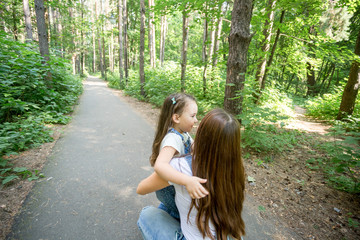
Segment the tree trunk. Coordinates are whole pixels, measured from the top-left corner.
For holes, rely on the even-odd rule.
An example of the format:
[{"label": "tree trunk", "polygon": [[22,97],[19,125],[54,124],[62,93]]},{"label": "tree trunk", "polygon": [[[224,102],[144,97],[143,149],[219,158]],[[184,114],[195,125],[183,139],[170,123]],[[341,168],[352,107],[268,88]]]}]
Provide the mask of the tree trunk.
[{"label": "tree trunk", "polygon": [[202,54],[202,59],[203,63],[205,63],[207,56],[207,50],[206,52],[207,47],[208,31],[208,22],[206,18],[208,17],[205,14],[204,25],[203,37]]},{"label": "tree trunk", "polygon": [[[39,45],[40,53],[44,59],[46,64],[50,60],[49,51],[49,46],[47,32],[47,27],[45,21],[45,9],[43,0],[35,0],[34,3],[35,3],[35,7],[37,24],[37,28],[39,41]],[[52,72],[48,71],[46,79],[48,83],[48,87],[52,87],[52,85],[50,82],[52,79],[51,73]]]},{"label": "tree trunk", "polygon": [[145,93],[144,88],[145,80],[144,63],[144,59],[145,39],[145,7],[144,0],[140,0],[140,8],[141,16],[140,35],[140,49],[139,62],[140,86],[141,94],[144,98],[145,97]]},{"label": "tree trunk", "polygon": [[327,92],[330,86],[331,82],[332,81],[336,66],[334,62],[332,65],[333,65],[332,68],[332,72],[327,85],[326,90]]},{"label": "tree trunk", "polygon": [[114,47],[113,45],[114,45],[113,43],[114,39],[113,35],[113,31],[111,29],[111,41],[109,45],[109,64],[110,70],[113,74],[114,70],[114,55],[113,51]]},{"label": "tree trunk", "polygon": [[52,7],[52,12],[51,10],[52,15],[51,13],[53,20],[53,32],[54,46],[57,46],[59,41],[58,36],[58,30],[57,23],[58,21],[57,16],[57,12],[55,7]]},{"label": "tree trunk", "polygon": [[[203,94],[204,98],[206,96],[207,86],[207,72],[206,74],[207,69],[207,65],[208,57],[207,50],[208,32],[208,26],[207,15],[205,15],[204,25],[203,40],[202,58],[204,66],[203,73]],[[207,11],[207,6],[206,9]]]},{"label": "tree trunk", "polygon": [[208,58],[210,62],[211,61],[213,57],[214,52],[212,51],[214,51],[215,37],[216,29],[212,29],[215,27],[213,25],[211,29],[209,36],[210,34],[210,44],[208,50],[208,55],[207,60]]},{"label": "tree trunk", "polygon": [[[208,54],[206,48],[207,50],[207,45],[209,29],[209,23],[207,19],[207,16],[205,15],[204,27],[203,44],[203,62],[204,66],[203,75],[203,96],[206,97],[206,72],[207,68]],[[207,7],[206,8],[207,10]]]},{"label": "tree trunk", "polygon": [[149,30],[148,34],[149,38],[149,46],[150,60],[150,64],[152,68],[155,68],[156,62],[155,63],[156,58],[155,43],[155,26],[154,21],[155,23],[154,12],[152,8],[156,5],[155,4],[154,0],[149,0]]},{"label": "tree trunk", "polygon": [[102,55],[102,46],[100,36],[98,39],[99,55],[100,65],[101,75],[103,79],[105,78],[104,69],[104,67]]},{"label": "tree trunk", "polygon": [[266,20],[265,21],[263,32],[264,38],[261,49],[262,50],[262,54],[259,60],[258,61],[258,65],[256,75],[256,81],[258,84],[255,91],[255,96],[256,102],[257,104],[261,96],[262,90],[263,90],[265,85],[264,78],[266,68],[267,58],[268,52],[270,48],[270,45],[272,29],[274,21],[274,9],[276,4],[276,0],[269,0],[267,5],[267,9],[268,15]]},{"label": "tree trunk", "polygon": [[106,49],[104,37],[104,31],[102,26],[102,47],[103,53],[102,55],[103,59],[102,63],[103,62],[104,78],[105,81],[107,81],[107,71],[106,56]]},{"label": "tree trunk", "polygon": [[315,76],[315,72],[310,62],[308,62],[306,63],[307,73],[307,83],[308,87],[307,94],[305,95],[309,96],[313,96],[315,92],[315,82],[316,84]]},{"label": "tree trunk", "polygon": [[161,16],[161,28],[160,45],[160,57],[161,67],[163,67],[164,63],[165,44],[165,43],[167,27],[167,19],[166,15],[162,15],[164,16]]},{"label": "tree trunk", "polygon": [[92,28],[93,32],[93,73],[95,73],[97,69],[96,66],[96,39],[95,35],[96,29],[95,24],[93,24],[93,30]]},{"label": "tree trunk", "polygon": [[183,35],[182,42],[181,61],[181,92],[184,92],[186,87],[185,84],[185,78],[187,62],[187,54],[188,42],[189,26],[189,22],[190,20],[185,10],[183,12],[183,29],[182,27]]},{"label": "tree trunk", "polygon": [[80,75],[83,76],[84,74],[84,51],[85,47],[84,40],[84,35],[83,31],[84,27],[83,28],[84,16],[84,1],[81,1],[81,18],[80,35]]},{"label": "tree trunk", "polygon": [[[99,52],[99,62],[100,66],[101,76],[104,80],[105,77],[104,70],[104,67],[102,55],[102,47],[100,35],[101,31],[101,22],[100,24],[100,28],[98,25],[97,28],[97,37]],[[96,0],[95,2],[95,13],[96,23],[98,22],[97,7]],[[100,9],[100,15],[101,13],[101,7]]]},{"label": "tree trunk", "polygon": [[[280,35],[280,28],[278,28],[277,31],[273,46],[271,52],[269,59],[267,62],[267,64],[263,78],[263,79],[261,87],[262,91],[265,87],[265,86],[267,75],[273,60],[275,53],[275,52]],[[284,9],[281,13],[280,22],[281,25],[283,23],[283,19],[285,14],[285,10]]]},{"label": "tree trunk", "polygon": [[123,0],[123,20],[124,38],[124,63],[125,79],[127,84],[128,78],[128,53],[127,55],[128,48],[128,44],[127,27],[127,0]]},{"label": "tree trunk", "polygon": [[220,42],[219,40],[221,36],[222,26],[223,17],[225,14],[226,9],[225,4],[222,4],[221,7],[221,16],[218,20],[218,24],[216,26],[215,36],[214,43],[213,57],[212,62],[212,66],[215,67],[216,67],[218,62],[218,58],[219,42]]},{"label": "tree trunk", "polygon": [[[314,96],[315,92],[315,83],[316,85],[315,73],[314,69],[310,62],[309,61],[306,63],[307,77],[307,86],[308,88],[306,96]],[[309,35],[314,35],[315,33],[314,26],[311,26],[309,30]],[[312,43],[308,43],[309,50],[310,49],[312,49],[314,47]],[[310,54],[313,55],[315,54]]]},{"label": "tree trunk", "polygon": [[247,55],[249,46],[252,36],[250,33],[250,23],[252,15],[252,0],[235,0],[233,6],[231,24],[231,28],[229,36],[229,53],[227,65],[227,72],[224,102],[224,108],[233,114],[238,117],[242,112],[242,102],[243,100],[242,91],[244,87],[245,77],[247,66]]},{"label": "tree trunk", "polygon": [[[102,58],[103,58],[102,62],[103,64],[104,80],[107,81],[107,72],[106,55],[106,50],[104,32],[105,22],[101,21],[100,24],[102,44]],[[100,14],[103,14],[103,8],[102,1],[100,1]]]},{"label": "tree trunk", "polygon": [[123,43],[122,30],[123,20],[123,13],[122,0],[119,0],[118,3],[118,23],[119,37],[118,35],[119,41],[119,66],[120,82],[120,86],[123,79]]},{"label": "tree trunk", "polygon": [[14,36],[14,38],[17,42],[18,40],[18,36],[17,19],[16,17],[17,13],[16,15],[17,7],[17,0],[13,0],[12,9],[12,13],[13,29],[12,29]]},{"label": "tree trunk", "polygon": [[23,5],[25,21],[26,33],[26,42],[33,41],[33,35],[32,30],[31,17],[30,13],[29,0],[23,0]]},{"label": "tree trunk", "polygon": [[37,22],[37,26],[39,42],[39,46],[41,55],[44,57],[45,61],[49,61],[49,48],[47,31],[47,27],[45,21],[45,12],[44,1],[42,0],[36,0],[34,1],[35,5],[36,17]]},{"label": "tree trunk", "polygon": [[[353,111],[354,111],[355,103],[357,96],[360,84],[360,62],[357,58],[357,60],[354,60],[350,69],[349,78],[344,90],[340,107],[338,115],[336,119],[340,120],[342,119],[348,115],[352,115]],[[358,56],[360,56],[360,30],[357,37],[357,39],[354,53]]]},{"label": "tree trunk", "polygon": [[[61,53],[61,57],[64,58],[65,51],[64,49],[63,36],[62,32],[63,34],[63,28],[61,20],[59,20],[58,28],[59,36],[60,45]],[[57,15],[59,19],[62,19],[62,16],[60,11],[57,11],[58,15]]]}]

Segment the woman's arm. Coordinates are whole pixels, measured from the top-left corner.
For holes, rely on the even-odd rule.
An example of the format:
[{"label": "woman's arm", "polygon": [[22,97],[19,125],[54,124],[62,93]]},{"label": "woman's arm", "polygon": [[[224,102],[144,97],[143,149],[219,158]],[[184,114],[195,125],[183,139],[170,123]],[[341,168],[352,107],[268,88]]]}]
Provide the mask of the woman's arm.
[{"label": "woman's arm", "polygon": [[164,180],[155,172],[148,177],[142,180],[138,185],[137,190],[137,194],[144,195],[161,189],[168,186],[169,184],[168,182]]},{"label": "woman's arm", "polygon": [[168,181],[181,185],[185,186],[191,197],[196,199],[204,197],[209,193],[201,184],[206,182],[206,179],[202,179],[197,177],[187,175],[180,172],[176,170],[169,164],[174,155],[175,155],[176,151],[173,147],[167,146],[162,148],[156,160],[154,167],[155,172],[162,178]]}]

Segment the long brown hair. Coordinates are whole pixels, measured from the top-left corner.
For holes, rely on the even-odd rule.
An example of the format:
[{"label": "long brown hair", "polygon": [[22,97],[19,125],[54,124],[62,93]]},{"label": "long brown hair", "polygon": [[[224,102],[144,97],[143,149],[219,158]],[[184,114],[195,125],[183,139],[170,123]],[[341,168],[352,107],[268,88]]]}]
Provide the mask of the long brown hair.
[{"label": "long brown hair", "polygon": [[209,228],[209,222],[213,223],[216,233],[216,239],[225,240],[229,236],[239,240],[245,233],[245,225],[241,215],[243,206],[245,185],[245,172],[241,156],[240,137],[240,124],[232,115],[221,109],[216,109],[209,112],[202,120],[198,128],[194,145],[192,167],[193,175],[202,178],[207,179],[205,186],[209,192],[209,195],[200,199],[193,199],[191,205],[188,216],[194,206],[198,211],[196,221],[198,227],[203,236],[207,236],[214,239]]},{"label": "long brown hair", "polygon": [[172,125],[172,118],[173,114],[181,115],[183,112],[186,105],[189,101],[197,102],[193,96],[183,93],[175,93],[170,95],[165,99],[161,109],[161,111],[158,122],[155,137],[153,143],[152,150],[152,154],[150,157],[150,162],[151,166],[154,166],[156,160],[159,154],[160,150],[160,146],[163,139]]}]

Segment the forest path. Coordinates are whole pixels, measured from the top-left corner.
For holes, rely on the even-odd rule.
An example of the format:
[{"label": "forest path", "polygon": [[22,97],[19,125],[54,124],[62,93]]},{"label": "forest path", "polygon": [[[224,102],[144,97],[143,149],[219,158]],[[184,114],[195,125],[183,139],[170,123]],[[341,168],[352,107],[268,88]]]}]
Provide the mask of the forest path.
[{"label": "forest path", "polygon": [[[149,175],[153,171],[148,162],[154,133],[154,127],[147,121],[117,94],[120,92],[109,89],[104,81],[90,76],[84,83],[84,92],[74,113],[72,121],[61,138],[57,142],[43,170],[46,177],[41,181],[37,182],[25,201],[20,214],[16,217],[14,225],[8,239],[125,239],[142,239],[136,223],[139,213],[144,206],[151,205],[159,205],[154,194],[139,197],[136,193],[136,187],[139,181]],[[275,217],[263,217],[255,200],[247,196],[244,208],[244,217],[247,235],[245,239],[257,240],[288,239],[302,239],[290,230],[284,228],[282,223],[277,221]]]},{"label": "forest path", "polygon": [[315,133],[318,133],[322,135],[328,133],[331,126],[329,125],[324,124],[322,121],[318,121],[305,116],[307,110],[303,108],[295,105],[294,109],[295,113],[295,119],[291,120],[289,124],[285,126],[285,128],[292,129],[297,129],[303,131]]}]

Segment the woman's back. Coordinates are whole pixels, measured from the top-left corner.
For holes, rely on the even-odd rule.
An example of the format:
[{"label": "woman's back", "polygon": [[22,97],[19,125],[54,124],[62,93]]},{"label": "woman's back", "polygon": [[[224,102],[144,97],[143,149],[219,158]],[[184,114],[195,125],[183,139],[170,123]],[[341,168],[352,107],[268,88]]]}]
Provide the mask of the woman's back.
[{"label": "woman's back", "polygon": [[[180,214],[181,229],[186,239],[204,239],[196,224],[197,209],[193,208],[189,215],[189,219],[187,218],[191,203],[192,199],[184,186],[176,184],[174,184],[175,190],[176,191],[175,200],[177,206]],[[189,156],[178,158],[173,158],[169,164],[177,170],[187,175],[192,176],[191,163],[191,155],[187,155]],[[214,226],[210,223],[209,229],[210,228],[214,237],[215,235]],[[206,237],[205,239],[211,239]]]}]

